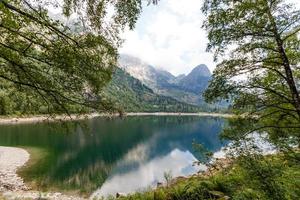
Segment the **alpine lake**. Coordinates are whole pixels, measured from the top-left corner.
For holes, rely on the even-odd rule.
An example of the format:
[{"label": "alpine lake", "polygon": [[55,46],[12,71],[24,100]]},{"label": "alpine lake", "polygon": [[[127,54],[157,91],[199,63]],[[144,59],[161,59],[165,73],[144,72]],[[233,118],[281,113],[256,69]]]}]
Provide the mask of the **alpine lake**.
[{"label": "alpine lake", "polygon": [[122,118],[99,117],[77,122],[55,122],[0,125],[0,146],[9,146],[25,148],[31,155],[29,162],[17,172],[29,186],[42,191],[58,191],[79,194],[83,196],[105,196],[145,190],[157,185],[158,182],[164,182],[167,176],[173,177],[193,175],[201,170],[201,166],[195,165],[195,161],[201,160],[201,156],[193,147],[193,142],[203,144],[205,148],[212,152],[217,152],[226,144],[219,139],[220,133],[226,123],[226,119],[215,117],[185,116],[130,116]]}]

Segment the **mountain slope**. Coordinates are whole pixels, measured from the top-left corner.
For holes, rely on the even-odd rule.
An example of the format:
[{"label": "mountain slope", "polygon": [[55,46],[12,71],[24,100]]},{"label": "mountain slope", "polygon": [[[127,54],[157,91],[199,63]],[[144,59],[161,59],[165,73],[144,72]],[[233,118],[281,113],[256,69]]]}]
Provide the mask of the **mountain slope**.
[{"label": "mountain slope", "polygon": [[121,69],[117,68],[113,77],[113,78],[109,84],[105,89],[104,94],[107,98],[111,99],[118,107],[123,109],[127,112],[159,112],[157,111],[166,112],[189,112],[206,111],[196,106],[190,105],[186,103],[179,102],[173,98],[160,95],[156,94],[152,90],[137,79],[133,77],[128,73]]},{"label": "mountain slope", "polygon": [[197,95],[200,94],[202,94],[207,87],[209,82],[211,78],[211,74],[209,70],[206,65],[202,64],[203,65],[199,65],[192,70],[188,75],[183,77],[179,77],[179,79],[176,84],[178,86],[183,90],[189,92],[191,92]]},{"label": "mountain slope", "polygon": [[166,71],[160,70],[155,69],[154,67],[145,63],[139,59],[131,56],[125,55],[121,55],[119,62],[120,67],[130,74],[132,76],[139,80],[146,85],[156,92],[159,92],[160,89],[167,87],[172,87],[172,84],[169,83],[169,81],[175,78],[172,74]]},{"label": "mountain slope", "polygon": [[203,99],[202,94],[207,87],[210,79],[211,79],[211,74],[209,70],[206,65],[200,65],[193,69],[192,72],[187,75],[180,75],[176,77],[170,73],[166,71],[157,69],[152,66],[147,64],[143,62],[139,59],[128,55],[121,55],[119,62],[120,66],[125,70],[132,76],[138,79],[150,88],[156,93],[162,95],[171,97],[177,100],[185,103],[203,107],[215,107],[214,105],[210,105],[205,103]]}]

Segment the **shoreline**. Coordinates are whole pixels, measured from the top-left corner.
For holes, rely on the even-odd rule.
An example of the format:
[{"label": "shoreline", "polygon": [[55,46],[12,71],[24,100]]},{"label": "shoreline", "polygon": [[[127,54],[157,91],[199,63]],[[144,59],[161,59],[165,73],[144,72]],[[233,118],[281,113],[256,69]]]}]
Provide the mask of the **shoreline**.
[{"label": "shoreline", "polygon": [[11,191],[21,190],[25,191],[29,189],[25,184],[22,178],[17,174],[17,170],[24,166],[28,161],[30,158],[30,154],[24,149],[16,147],[10,147],[0,146],[0,192]]},{"label": "shoreline", "polygon": [[0,199],[4,198],[8,200],[23,199],[38,199],[61,200],[82,200],[86,199],[79,196],[72,196],[64,194],[60,192],[43,192],[34,190],[26,185],[23,178],[18,175],[17,172],[18,170],[26,165],[29,160],[31,156],[28,151],[22,148],[16,147],[12,147],[0,146]]},{"label": "shoreline", "polygon": [[[61,200],[84,200],[91,199],[92,195],[86,198],[79,195],[65,194],[60,191],[52,191],[42,192],[34,189],[28,186],[20,175],[16,172],[21,168],[27,165],[32,155],[25,148],[14,147],[0,146],[0,199],[3,198],[7,200],[22,199],[36,199]],[[201,174],[194,174],[190,176],[184,176],[174,177],[171,181],[171,185],[176,183],[177,181],[185,179],[186,180],[196,176],[207,177],[211,176],[217,172],[227,167],[231,164],[231,160],[224,158],[215,158],[215,164],[212,169],[208,168]],[[153,188],[154,190],[159,187],[164,187],[165,185],[164,183]],[[125,194],[127,195],[131,193]]]},{"label": "shoreline", "polygon": [[62,121],[66,121],[90,119],[98,117],[116,117],[125,116],[123,117],[130,116],[193,116],[214,117],[231,118],[235,116],[234,114],[218,113],[201,112],[197,113],[189,113],[169,112],[131,112],[127,113],[124,113],[124,115],[122,115],[118,113],[108,114],[110,113],[96,113],[77,115],[78,114],[73,114],[69,116],[67,115],[39,115],[25,116],[15,117],[11,116],[5,117],[0,118],[0,125],[21,124],[47,122]]},{"label": "shoreline", "polygon": [[136,113],[125,113],[125,116],[198,116],[213,117],[217,117],[230,118],[235,116],[234,114],[218,113],[203,112],[193,113],[189,113],[171,112],[153,112],[149,113],[145,112],[138,112]]}]

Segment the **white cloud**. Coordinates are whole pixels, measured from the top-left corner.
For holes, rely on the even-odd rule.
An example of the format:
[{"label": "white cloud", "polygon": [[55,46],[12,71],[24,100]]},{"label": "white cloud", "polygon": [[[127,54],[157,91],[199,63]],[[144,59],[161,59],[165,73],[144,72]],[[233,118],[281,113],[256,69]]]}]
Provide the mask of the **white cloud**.
[{"label": "white cloud", "polygon": [[[138,57],[144,61],[156,67],[164,69],[176,75],[189,72],[197,65],[202,63],[207,65],[211,71],[215,68],[216,63],[213,62],[213,55],[205,51],[208,40],[207,39],[206,32],[200,27],[204,19],[205,19],[200,9],[203,1],[199,0],[161,0],[157,6],[146,6],[140,18],[134,31],[126,31],[124,34],[125,43],[119,52],[132,55]],[[300,0],[287,0],[287,2],[294,3],[298,9],[300,6]]]},{"label": "white cloud", "polygon": [[178,149],[174,149],[166,155],[159,157],[153,159],[145,162],[140,163],[137,168],[131,170],[124,173],[117,173],[108,178],[99,189],[95,191],[92,195],[90,199],[103,196],[106,197],[110,195],[114,195],[118,192],[121,193],[126,194],[141,190],[149,189],[149,186],[152,187],[158,182],[164,182],[164,172],[170,172],[173,177],[183,176],[187,176],[195,173],[200,170],[204,171],[208,168],[203,165],[197,166],[193,166],[193,163],[198,160],[188,151],[182,151]]},{"label": "white cloud", "polygon": [[162,0],[158,6],[149,6],[144,8],[144,11],[141,16],[134,31],[126,31],[124,34],[125,43],[119,52],[132,55],[140,58],[146,62],[156,67],[165,69],[176,75],[183,73],[187,73],[193,69],[197,65],[202,63],[207,64],[211,71],[214,67],[212,55],[206,52],[205,52],[207,41],[205,31],[200,27],[204,18],[201,12],[201,0],[188,0],[184,1],[180,0]]}]

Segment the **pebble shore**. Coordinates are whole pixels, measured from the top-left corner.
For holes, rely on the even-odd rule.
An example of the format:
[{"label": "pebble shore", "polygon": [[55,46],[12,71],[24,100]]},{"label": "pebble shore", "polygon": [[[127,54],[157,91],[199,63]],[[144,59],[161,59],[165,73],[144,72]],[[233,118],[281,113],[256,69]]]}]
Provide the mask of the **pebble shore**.
[{"label": "pebble shore", "polygon": [[7,147],[0,147],[0,192],[11,191],[23,190],[27,190],[30,188],[27,188],[22,178],[17,175],[16,171],[28,161],[30,156],[28,152],[24,150],[19,148]]},{"label": "pebble shore", "polygon": [[122,113],[124,114],[115,113],[109,114],[111,113],[94,113],[82,115],[56,115],[52,116],[42,115],[14,117],[0,118],[0,125],[13,124],[17,124],[38,123],[42,122],[61,121],[69,121],[76,120],[91,119],[97,117],[114,117],[123,116],[121,117],[130,116],[197,116],[210,117],[214,117],[231,118],[236,116],[232,114],[218,113],[201,112],[195,113],[187,113],[165,112],[148,112],[150,113],[143,112],[139,112],[137,113]]},{"label": "pebble shore", "polygon": [[10,147],[4,147],[0,146],[0,198],[1,200],[1,195],[7,200],[37,199],[58,200],[83,200],[83,198],[72,196],[65,195],[61,193],[42,193],[38,191],[31,190],[24,182],[22,178],[17,175],[17,170],[21,167],[26,164],[30,157],[29,153],[25,150],[20,148]]}]

